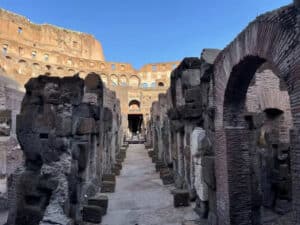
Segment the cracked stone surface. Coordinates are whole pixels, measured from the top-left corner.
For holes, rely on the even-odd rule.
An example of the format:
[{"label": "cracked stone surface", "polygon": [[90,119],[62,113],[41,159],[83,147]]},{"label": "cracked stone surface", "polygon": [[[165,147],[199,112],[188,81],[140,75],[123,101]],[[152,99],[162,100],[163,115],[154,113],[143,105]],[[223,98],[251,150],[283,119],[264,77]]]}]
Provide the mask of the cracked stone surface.
[{"label": "cracked stone surface", "polygon": [[137,145],[130,145],[127,151],[127,157],[123,165],[123,169],[120,176],[117,177],[117,183],[115,193],[108,194],[109,199],[108,214],[102,218],[102,225],[167,225],[181,225],[183,220],[196,220],[197,216],[194,212],[192,206],[188,207],[175,209],[173,206],[173,197],[171,194],[171,190],[175,187],[171,186],[164,186],[159,178],[159,174],[155,172],[155,168],[148,155],[144,145],[139,144]]}]

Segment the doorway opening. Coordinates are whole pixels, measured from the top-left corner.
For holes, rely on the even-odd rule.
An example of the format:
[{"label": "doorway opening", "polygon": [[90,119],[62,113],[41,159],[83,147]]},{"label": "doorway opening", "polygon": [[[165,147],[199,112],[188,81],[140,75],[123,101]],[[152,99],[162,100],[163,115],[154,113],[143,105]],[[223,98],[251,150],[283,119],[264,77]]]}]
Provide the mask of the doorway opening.
[{"label": "doorway opening", "polygon": [[131,133],[134,135],[141,133],[143,121],[143,115],[141,114],[128,114],[128,127]]}]

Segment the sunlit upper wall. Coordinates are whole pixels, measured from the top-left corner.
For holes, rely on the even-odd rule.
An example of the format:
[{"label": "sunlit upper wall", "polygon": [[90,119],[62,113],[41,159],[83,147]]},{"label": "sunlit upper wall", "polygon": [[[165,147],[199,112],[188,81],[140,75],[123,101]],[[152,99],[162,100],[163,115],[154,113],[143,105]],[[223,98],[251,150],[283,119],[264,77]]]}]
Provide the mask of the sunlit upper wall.
[{"label": "sunlit upper wall", "polygon": [[8,51],[20,54],[21,55],[26,58],[36,57],[45,60],[55,63],[59,60],[59,55],[62,55],[81,58],[84,59],[105,61],[101,44],[91,35],[83,33],[72,31],[47,24],[39,25],[32,23],[25,17],[0,9],[0,39],[7,41],[1,45],[7,45]]}]

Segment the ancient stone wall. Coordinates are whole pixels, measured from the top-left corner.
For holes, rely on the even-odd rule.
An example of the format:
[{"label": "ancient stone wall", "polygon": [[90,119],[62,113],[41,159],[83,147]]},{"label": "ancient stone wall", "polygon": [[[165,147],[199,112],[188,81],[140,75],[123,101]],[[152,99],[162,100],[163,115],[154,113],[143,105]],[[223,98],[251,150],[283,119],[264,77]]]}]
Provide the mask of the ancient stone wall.
[{"label": "ancient stone wall", "polygon": [[8,224],[26,225],[31,224],[60,224],[64,225],[82,222],[81,209],[88,199],[101,190],[102,175],[112,173],[113,165],[112,152],[118,152],[119,145],[112,145],[112,131],[120,130],[119,123],[113,123],[113,114],[116,118],[120,113],[119,103],[114,94],[106,90],[98,74],[91,73],[83,80],[77,76],[64,78],[41,76],[37,78],[32,78],[26,85],[26,93],[22,105],[21,113],[17,118],[17,133],[19,141],[25,156],[25,165],[17,170],[12,176],[10,180],[9,198],[10,210]]},{"label": "ancient stone wall", "polygon": [[[163,178],[168,166],[163,157],[166,153],[172,155],[172,170],[176,189],[181,191],[174,191],[175,196],[180,193],[189,193],[190,200],[196,200],[196,213],[209,224],[215,225],[268,224],[299,224],[299,217],[299,161],[299,142],[297,136],[299,132],[298,116],[299,88],[299,57],[293,57],[299,53],[297,23],[299,14],[293,4],[258,17],[228,46],[222,51],[204,50],[200,58],[187,58],[172,72],[169,91],[152,105],[150,125],[152,137],[147,138],[153,142],[148,145],[153,147],[153,158]],[[171,103],[166,118],[164,113],[165,107],[160,108],[169,92]],[[165,121],[169,123],[166,133],[169,137],[169,146],[164,145],[165,136],[162,131]]]},{"label": "ancient stone wall", "polygon": [[203,218],[209,218],[210,223],[216,221],[215,183],[214,168],[214,155],[212,150],[213,136],[213,120],[212,116],[209,112],[210,90],[213,75],[212,72],[213,62],[219,51],[210,49],[203,50],[201,58],[186,58],[182,62],[173,72],[171,78],[171,85],[169,91],[164,95],[160,95],[158,102],[153,103],[152,108],[152,120],[151,118],[153,140],[152,144],[155,156],[156,164],[163,164],[167,167],[171,167],[174,175],[175,187],[179,190],[187,190],[190,195],[191,200],[196,201],[196,212]]},{"label": "ancient stone wall", "polygon": [[[100,75],[102,80],[108,88],[115,91],[117,96],[120,100],[122,113],[124,120],[122,124],[125,131],[128,127],[127,120],[128,114],[142,114],[144,119],[145,125],[149,117],[152,102],[158,100],[158,94],[166,91],[170,84],[169,81],[171,71],[180,63],[177,61],[171,62],[146,64],[141,69],[135,69],[130,63],[114,62],[105,61],[101,43],[92,36],[84,33],[73,31],[47,24],[40,25],[32,23],[26,18],[4,10],[0,10],[0,27],[3,31],[0,35],[0,69],[4,71],[9,77],[17,82],[22,87],[27,83],[29,79],[41,75],[53,76],[54,75],[61,77],[66,76],[72,76],[77,73],[84,79],[88,73],[95,72]],[[141,106],[139,110],[130,110],[129,103],[133,100],[139,101]]]}]

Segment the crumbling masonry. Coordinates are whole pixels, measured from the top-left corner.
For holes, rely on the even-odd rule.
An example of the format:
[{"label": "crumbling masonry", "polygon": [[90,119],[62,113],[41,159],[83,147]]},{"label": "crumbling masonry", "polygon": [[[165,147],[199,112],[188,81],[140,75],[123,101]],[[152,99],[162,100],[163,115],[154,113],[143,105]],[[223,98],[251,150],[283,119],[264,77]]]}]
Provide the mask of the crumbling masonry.
[{"label": "crumbling masonry", "polygon": [[[178,207],[178,197],[185,193],[189,201],[196,201],[196,213],[209,224],[247,225],[262,224],[300,224],[299,155],[299,90],[300,54],[299,35],[299,18],[297,6],[290,5],[260,16],[243,31],[222,51],[205,49],[200,58],[187,58],[172,72],[170,89],[165,94],[160,95],[159,101],[152,103],[151,118],[148,124],[147,147],[154,149],[150,153],[160,171],[168,170],[173,175],[175,188],[174,194],[174,205]],[[181,204],[185,204],[181,198]]]},{"label": "crumbling masonry", "polygon": [[[252,22],[223,50],[205,49],[199,58],[185,58],[171,74],[169,89],[152,104],[151,117],[147,124],[145,144],[164,185],[174,185],[174,207],[180,207],[195,202],[195,210],[203,222],[212,225],[300,224],[300,115],[300,46],[299,42],[300,10],[300,2],[295,0],[292,4],[260,16]],[[104,86],[98,74],[91,73],[83,80],[77,76],[61,78],[49,76],[34,77],[27,83],[21,111],[17,118],[17,135],[25,157],[25,164],[17,169],[9,178],[9,212],[8,225],[42,225],[59,224],[64,225],[81,224],[85,222],[100,223],[102,214],[106,213],[107,199],[103,196],[99,197],[97,193],[114,191],[115,175],[119,174],[126,152],[122,142],[124,134],[122,129],[121,102],[116,98],[116,94]]]},{"label": "crumbling masonry", "polygon": [[17,131],[18,139],[25,155],[25,165],[17,170],[10,180],[9,200],[10,212],[7,224],[25,225],[44,224],[71,224],[82,221],[81,210],[83,205],[100,190],[103,174],[111,174],[115,164],[115,156],[119,153],[121,142],[119,130],[120,124],[120,110],[119,103],[114,94],[104,87],[99,75],[91,73],[83,80],[77,76],[63,78],[42,76],[30,80],[26,85],[26,93],[22,103],[21,113],[17,116]]}]

